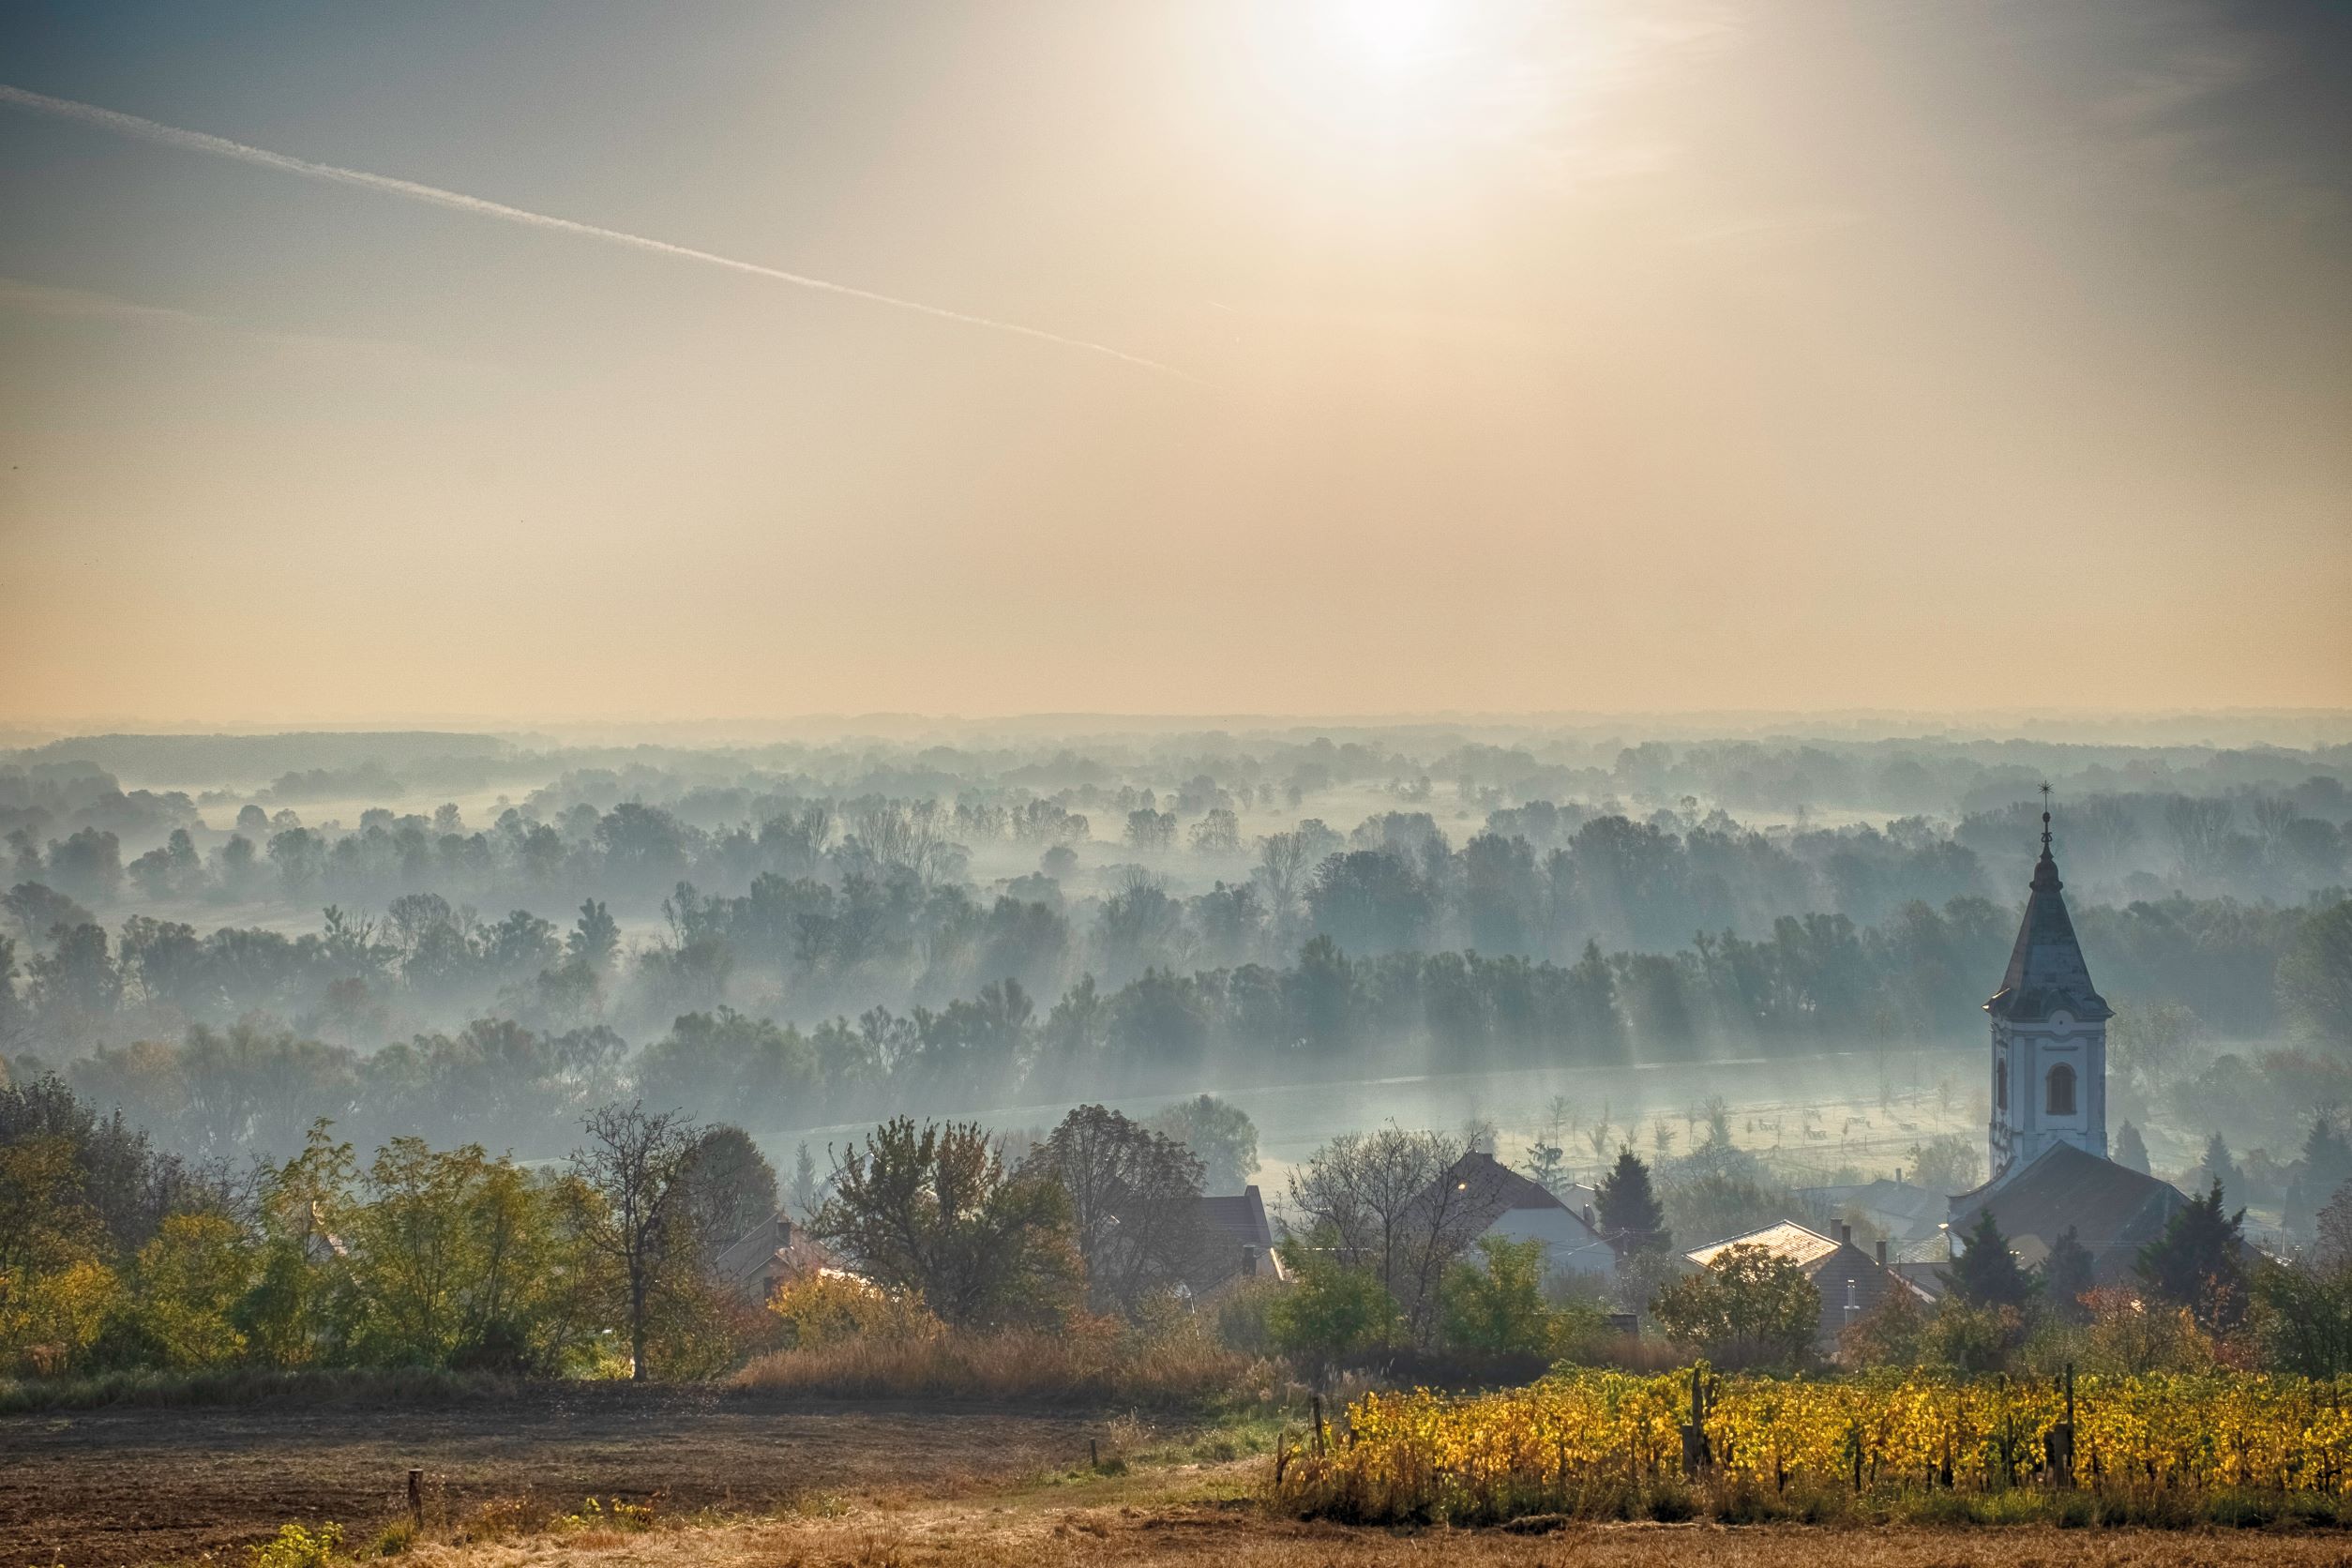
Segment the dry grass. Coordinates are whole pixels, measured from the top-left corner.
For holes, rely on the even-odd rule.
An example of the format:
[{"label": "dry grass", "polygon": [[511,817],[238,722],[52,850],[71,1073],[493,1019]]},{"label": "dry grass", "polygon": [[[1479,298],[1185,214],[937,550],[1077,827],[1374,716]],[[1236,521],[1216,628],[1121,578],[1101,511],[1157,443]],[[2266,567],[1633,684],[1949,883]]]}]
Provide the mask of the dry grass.
[{"label": "dry grass", "polygon": [[125,1371],[60,1378],[0,1379],[0,1415],[119,1407],[162,1408],[273,1403],[428,1402],[505,1398],[525,1386],[522,1380],[499,1376],[426,1368],[386,1369],[278,1369],[245,1367],[187,1372]]},{"label": "dry grass", "polygon": [[750,1364],[732,1381],[739,1388],[763,1393],[849,1399],[984,1400],[1053,1404],[1190,1406],[1271,1396],[1281,1376],[1278,1368],[1236,1353],[1198,1334],[1145,1338],[1112,1325],[1090,1323],[1057,1332],[946,1333],[925,1337],[854,1338],[773,1353]]},{"label": "dry grass", "polygon": [[1165,1472],[1148,1481],[1090,1483],[983,1502],[920,1502],[854,1508],[833,1516],[707,1522],[593,1541],[584,1534],[417,1548],[401,1560],[420,1568],[1061,1568],[1109,1562],[1149,1568],[1232,1563],[1244,1568],[1531,1568],[1573,1562],[1580,1568],[1817,1568],[1826,1552],[1853,1568],[2016,1568],[2022,1564],[2080,1564],[2087,1568],[2224,1568],[2260,1564],[2303,1568],[2346,1561],[2342,1545],[2327,1537],[2257,1532],[2075,1531],[2035,1526],[1973,1530],[1899,1527],[1867,1530],[1639,1524],[1575,1526],[1554,1532],[1390,1530],[1271,1518],[1240,1493],[1263,1466],[1254,1464],[1208,1471]]}]

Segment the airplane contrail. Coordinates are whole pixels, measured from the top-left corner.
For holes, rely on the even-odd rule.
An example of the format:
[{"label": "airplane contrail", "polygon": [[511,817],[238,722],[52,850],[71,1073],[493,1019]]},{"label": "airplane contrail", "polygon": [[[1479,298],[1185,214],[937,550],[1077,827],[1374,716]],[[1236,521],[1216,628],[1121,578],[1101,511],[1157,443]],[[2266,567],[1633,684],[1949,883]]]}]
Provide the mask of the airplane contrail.
[{"label": "airplane contrail", "polygon": [[1035,327],[943,308],[596,225],[527,210],[486,199],[387,175],[309,160],[74,100],[63,99],[0,83],[0,102],[106,128],[131,137],[189,151],[207,153],[285,173],[369,188],[463,212],[537,228],[571,234],[697,262],[774,280],[964,324],[1015,335],[1101,355],[1151,371],[1198,383],[1196,378],[1173,368],[1100,342],[1075,339]]}]

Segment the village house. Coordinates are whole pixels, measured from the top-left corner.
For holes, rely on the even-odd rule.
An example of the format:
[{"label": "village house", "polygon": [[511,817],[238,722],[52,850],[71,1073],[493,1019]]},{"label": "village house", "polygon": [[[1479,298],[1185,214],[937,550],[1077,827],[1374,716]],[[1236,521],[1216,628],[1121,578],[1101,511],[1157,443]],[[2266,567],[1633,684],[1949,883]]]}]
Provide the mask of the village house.
[{"label": "village house", "polygon": [[1289,1276],[1278,1255],[1268,1214],[1259,1186],[1250,1184],[1239,1195],[1202,1196],[1199,1200],[1205,1236],[1204,1256],[1186,1282],[1194,1294],[1205,1296],[1249,1279],[1287,1280]]},{"label": "village house", "polygon": [[1865,1252],[1853,1243],[1850,1227],[1842,1225],[1836,1240],[1794,1222],[1783,1222],[1684,1253],[1685,1262],[1703,1269],[1731,1246],[1755,1246],[1798,1268],[1819,1292],[1821,1303],[1817,1342],[1823,1350],[1833,1349],[1842,1331],[1877,1308],[1892,1291],[1904,1290],[1923,1305],[1934,1299],[1934,1293],[1891,1268],[1885,1241],[1877,1242],[1874,1254]]},{"label": "village house", "polygon": [[764,1303],[788,1282],[831,1267],[832,1257],[803,1235],[786,1214],[780,1212],[757,1224],[720,1252],[711,1264],[711,1274],[724,1287],[755,1303]]},{"label": "village house", "polygon": [[1616,1280],[1616,1254],[1598,1230],[1590,1208],[1579,1214],[1547,1188],[1502,1165],[1489,1153],[1474,1151],[1459,1159],[1420,1199],[1421,1206],[1457,1209],[1458,1220],[1446,1228],[1468,1246],[1489,1235],[1513,1242],[1534,1241],[1542,1244],[1546,1285],[1557,1289],[1604,1290]]}]

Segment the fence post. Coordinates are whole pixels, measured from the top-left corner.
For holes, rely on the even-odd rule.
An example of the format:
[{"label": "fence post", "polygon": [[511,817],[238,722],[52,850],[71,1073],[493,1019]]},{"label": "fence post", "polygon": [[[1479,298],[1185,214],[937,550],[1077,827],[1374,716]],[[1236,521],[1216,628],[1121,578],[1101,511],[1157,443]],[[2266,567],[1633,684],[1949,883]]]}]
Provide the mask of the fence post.
[{"label": "fence post", "polygon": [[1697,1477],[1708,1462],[1708,1447],[1703,1424],[1705,1410],[1703,1387],[1699,1369],[1695,1365],[1691,1374],[1689,1419],[1681,1427],[1682,1470],[1687,1477]]},{"label": "fence post", "polygon": [[420,1533],[423,1528],[423,1501],[422,1493],[423,1470],[419,1468],[410,1468],[407,1473],[407,1496],[412,1527]]},{"label": "fence post", "polygon": [[1327,1440],[1323,1395],[1318,1391],[1313,1396],[1313,1416],[1315,1431],[1316,1453],[1319,1458],[1327,1453]]},{"label": "fence post", "polygon": [[2048,1437],[2046,1450],[2054,1485],[2070,1488],[2073,1484],[2075,1447],[2075,1402],[2073,1366],[2071,1362],[2066,1364],[2063,1381],[2066,1402],[2065,1419],[2054,1426]]}]

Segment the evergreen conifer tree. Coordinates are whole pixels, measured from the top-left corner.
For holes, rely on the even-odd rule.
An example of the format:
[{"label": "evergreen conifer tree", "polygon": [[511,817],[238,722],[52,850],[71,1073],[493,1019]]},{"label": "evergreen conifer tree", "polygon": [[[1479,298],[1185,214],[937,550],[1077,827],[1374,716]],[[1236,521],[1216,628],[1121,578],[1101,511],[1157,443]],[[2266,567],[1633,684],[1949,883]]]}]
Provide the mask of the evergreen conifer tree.
[{"label": "evergreen conifer tree", "polygon": [[2352,1177],[2352,1144],[2340,1130],[2332,1114],[2323,1111],[2315,1115],[2300,1158],[2306,1185],[2314,1194],[2314,1207],[2321,1206]]},{"label": "evergreen conifer tree", "polygon": [[1614,1168],[1597,1189],[1597,1207],[1601,1231],[1620,1254],[1670,1251],[1672,1239],[1666,1224],[1665,1212],[1652,1188],[1648,1167],[1627,1146],[1622,1148]]},{"label": "evergreen conifer tree", "polygon": [[2042,1269],[2043,1287],[2054,1314],[2067,1321],[2080,1323],[2089,1320],[2090,1313],[2080,1298],[2095,1287],[2094,1261],[2088,1248],[2080,1241],[2075,1227],[2070,1226],[2052,1249]]},{"label": "evergreen conifer tree", "polygon": [[2208,1181],[2218,1184],[2224,1193],[2235,1193],[2242,1189],[2242,1179],[2227,1146],[2221,1135],[2216,1131],[2209,1138],[2199,1169]]},{"label": "evergreen conifer tree", "polygon": [[2224,1210],[2224,1184],[2217,1177],[2205,1197],[2193,1199],[2172,1216],[2163,1236],[2140,1249],[2136,1272],[2151,1294],[2174,1304],[2190,1308],[2205,1327],[2215,1331],[2230,1329],[2243,1321],[2247,1296],[2242,1234],[2243,1208],[2231,1214]]},{"label": "evergreen conifer tree", "polygon": [[1962,1239],[1962,1252],[1939,1276],[1947,1289],[1969,1305],[2024,1307],[2033,1292],[2033,1282],[2015,1257],[1987,1209]]},{"label": "evergreen conifer tree", "polygon": [[2115,1163],[2143,1174],[2151,1174],[2151,1164],[2142,1135],[2134,1123],[2128,1120],[2123,1123],[2115,1145],[2113,1158]]}]

